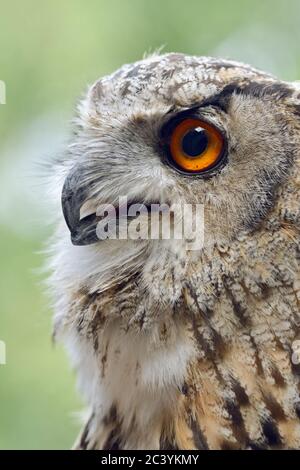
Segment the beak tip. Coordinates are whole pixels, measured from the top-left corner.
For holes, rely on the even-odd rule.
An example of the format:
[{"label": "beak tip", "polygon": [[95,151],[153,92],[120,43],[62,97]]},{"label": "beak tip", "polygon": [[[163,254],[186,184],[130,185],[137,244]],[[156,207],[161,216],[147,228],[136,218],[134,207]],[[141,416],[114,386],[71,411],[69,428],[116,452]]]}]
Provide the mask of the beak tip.
[{"label": "beak tip", "polygon": [[74,246],[84,246],[94,244],[98,242],[99,240],[95,231],[89,233],[84,236],[82,232],[80,231],[71,232],[71,241]]}]

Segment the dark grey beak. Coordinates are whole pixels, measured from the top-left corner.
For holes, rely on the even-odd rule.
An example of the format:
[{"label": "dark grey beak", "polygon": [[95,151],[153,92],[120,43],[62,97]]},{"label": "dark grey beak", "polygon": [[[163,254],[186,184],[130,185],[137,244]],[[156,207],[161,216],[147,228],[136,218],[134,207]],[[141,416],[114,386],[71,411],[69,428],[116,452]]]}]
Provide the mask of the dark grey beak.
[{"label": "dark grey beak", "polygon": [[83,204],[87,200],[88,194],[88,185],[82,183],[85,172],[84,165],[79,163],[72,168],[65,180],[62,192],[62,199],[61,197],[63,214],[71,234],[71,240],[74,245],[79,246],[92,244],[98,242],[99,240],[96,233],[96,229],[98,220],[95,213],[87,216],[80,220],[80,210]]}]

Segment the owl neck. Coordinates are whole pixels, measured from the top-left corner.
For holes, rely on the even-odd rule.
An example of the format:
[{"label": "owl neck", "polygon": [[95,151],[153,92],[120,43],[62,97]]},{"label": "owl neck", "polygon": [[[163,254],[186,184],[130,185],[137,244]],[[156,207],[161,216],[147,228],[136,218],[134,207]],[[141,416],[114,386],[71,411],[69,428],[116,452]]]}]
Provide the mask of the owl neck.
[{"label": "owl neck", "polygon": [[142,449],[177,448],[181,449],[275,448],[300,446],[299,397],[299,371],[292,358],[299,330],[299,236],[295,210],[283,199],[277,207],[277,218],[270,218],[266,226],[246,237],[239,237],[229,246],[215,247],[213,253],[204,253],[197,259],[184,264],[178,257],[178,264],[163,263],[127,280],[123,285],[115,286],[100,294],[81,291],[76,294],[69,307],[68,319],[61,320],[60,330],[70,348],[78,371],[80,386],[91,408],[90,417],[76,445],[80,448],[105,448]]}]

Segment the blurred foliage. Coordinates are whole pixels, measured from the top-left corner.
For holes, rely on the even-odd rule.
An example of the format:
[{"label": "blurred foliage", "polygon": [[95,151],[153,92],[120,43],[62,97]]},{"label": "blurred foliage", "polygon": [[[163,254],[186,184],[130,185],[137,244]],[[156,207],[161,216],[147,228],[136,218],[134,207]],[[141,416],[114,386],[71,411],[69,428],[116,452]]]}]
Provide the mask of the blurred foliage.
[{"label": "blurred foliage", "polygon": [[[300,77],[300,57],[296,49],[300,39],[299,16],[300,11],[299,0],[220,0],[216,1],[190,0],[91,0],[24,0],[0,1],[0,79],[5,81],[7,88],[7,105],[0,105],[0,171],[5,159],[4,146],[17,140],[21,130],[25,134],[28,124],[43,114],[54,112],[64,118],[71,115],[75,102],[87,85],[103,74],[110,73],[123,63],[140,59],[145,52],[150,52],[161,46],[167,51],[176,51],[200,55],[222,51],[226,56],[247,61],[251,58],[254,65],[262,66],[275,63],[273,72],[279,69],[282,77],[288,79]],[[40,284],[40,275],[33,270],[43,265],[43,256],[35,254],[43,247],[43,237],[38,229],[25,236],[0,222],[0,339],[5,340],[7,347],[7,366],[0,366],[0,448],[69,448],[78,430],[78,424],[70,414],[82,406],[75,392],[74,379],[63,350],[51,346],[51,313],[48,301]],[[23,217],[30,217],[30,206]],[[14,191],[5,197],[14,198]],[[22,224],[22,220],[16,220],[15,224]]]},{"label": "blurred foliage", "polygon": [[7,356],[7,365],[0,367],[0,449],[21,448],[69,448],[78,428],[78,420],[71,416],[71,412],[80,410],[79,401],[76,402],[73,380],[65,357],[60,348],[54,347],[51,342],[51,328],[50,317],[45,308],[45,300],[37,283],[37,277],[33,270],[40,262],[35,252],[37,246],[35,241],[22,240],[3,228],[1,232],[0,257],[0,274],[1,282],[0,289],[1,307],[0,336],[6,342]]}]

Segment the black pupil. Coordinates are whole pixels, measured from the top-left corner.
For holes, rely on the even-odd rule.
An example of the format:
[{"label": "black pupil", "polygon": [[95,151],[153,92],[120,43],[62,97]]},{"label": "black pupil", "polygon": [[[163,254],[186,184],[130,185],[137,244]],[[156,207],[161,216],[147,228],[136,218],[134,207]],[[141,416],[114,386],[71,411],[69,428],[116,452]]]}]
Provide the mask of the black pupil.
[{"label": "black pupil", "polygon": [[208,139],[206,131],[202,127],[198,127],[187,132],[184,136],[182,140],[182,149],[187,156],[192,157],[196,157],[203,153],[206,149],[208,145]]}]

